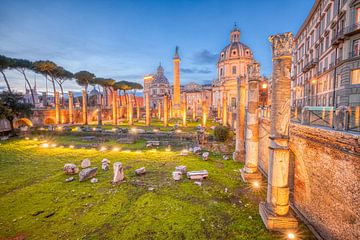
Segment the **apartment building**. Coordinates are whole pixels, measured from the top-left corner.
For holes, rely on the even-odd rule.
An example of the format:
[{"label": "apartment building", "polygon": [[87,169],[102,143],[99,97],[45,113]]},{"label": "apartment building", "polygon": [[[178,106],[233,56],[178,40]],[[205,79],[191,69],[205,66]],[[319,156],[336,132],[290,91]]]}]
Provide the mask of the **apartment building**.
[{"label": "apartment building", "polygon": [[292,107],[315,106],[360,106],[360,0],[316,0],[309,14],[296,35],[294,41],[292,80]]}]

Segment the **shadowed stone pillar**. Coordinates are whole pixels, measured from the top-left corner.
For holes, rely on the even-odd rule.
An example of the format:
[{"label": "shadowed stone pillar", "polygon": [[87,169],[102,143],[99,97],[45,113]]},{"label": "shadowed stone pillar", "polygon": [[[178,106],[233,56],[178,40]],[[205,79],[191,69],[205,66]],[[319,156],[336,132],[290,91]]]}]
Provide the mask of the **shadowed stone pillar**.
[{"label": "shadowed stone pillar", "polygon": [[117,104],[117,91],[115,90],[113,90],[112,95],[113,95],[112,98],[112,121],[114,125],[117,125],[117,109],[118,111]]},{"label": "shadowed stone pillar", "polygon": [[196,119],[196,115],[197,107],[196,102],[197,101],[193,100],[193,112],[192,116],[193,114],[192,118],[195,122]]},{"label": "shadowed stone pillar", "polygon": [[169,100],[169,119],[173,118],[174,114],[173,116],[173,109],[172,105],[173,101],[171,100]]},{"label": "shadowed stone pillar", "polygon": [[245,115],[246,93],[246,78],[245,76],[241,76],[237,78],[237,96],[236,113],[237,111],[236,118],[236,140],[235,151],[233,155],[234,162],[235,161],[245,162]]},{"label": "shadowed stone pillar", "polygon": [[56,122],[54,123],[59,124],[60,124],[60,105],[59,92],[55,92],[55,118]]},{"label": "shadowed stone pillar", "polygon": [[146,118],[145,120],[146,126],[150,126],[150,102],[149,93],[146,93],[145,96],[145,102]]},{"label": "shadowed stone pillar", "polygon": [[168,126],[168,96],[166,95],[164,95],[164,104],[163,109],[164,107],[163,112],[164,110],[163,122],[163,126],[166,127]]},{"label": "shadowed stone pillar", "polygon": [[258,160],[259,138],[259,121],[257,111],[258,107],[259,95],[260,71],[260,64],[255,61],[248,65],[248,96],[246,120],[246,124],[245,155],[245,165],[243,169],[241,169],[241,175],[244,182],[261,179],[261,176],[258,171]]},{"label": "shadowed stone pillar", "polygon": [[88,124],[87,111],[87,93],[84,89],[82,92],[82,114],[83,124],[86,125]]},{"label": "shadowed stone pillar", "polygon": [[222,124],[223,126],[227,126],[227,98],[226,94],[227,95],[225,91],[223,94],[223,100],[222,109],[223,110],[222,113],[223,111],[222,115],[223,113],[222,120]]},{"label": "shadowed stone pillar", "polygon": [[73,101],[73,94],[70,90],[68,93],[68,98],[69,98],[68,102],[69,106],[69,123],[72,124],[74,123],[74,115],[73,110],[74,106]]},{"label": "shadowed stone pillar", "polygon": [[102,124],[102,111],[101,104],[98,104],[97,113],[98,114],[97,118],[98,122],[98,126],[101,126]]},{"label": "shadowed stone pillar", "polygon": [[220,97],[217,102],[217,118],[220,119],[221,117],[221,110]]},{"label": "shadowed stone pillar", "polygon": [[292,48],[293,38],[292,33],[287,33],[270,36],[269,40],[272,44],[273,64],[273,69],[271,111],[270,136],[270,154],[268,174],[267,201],[259,204],[259,211],[263,221],[268,229],[273,230],[292,229],[296,228],[298,224],[296,220],[289,212],[289,188],[288,184],[289,170],[289,138],[290,106],[291,84],[290,74],[292,59]]},{"label": "shadowed stone pillar", "polygon": [[187,125],[186,119],[187,117],[187,104],[186,93],[183,94],[182,109],[182,123],[183,127],[186,127]]},{"label": "shadowed stone pillar", "polygon": [[207,106],[206,102],[207,104],[206,100],[202,100],[202,127],[206,127],[207,117]]},{"label": "shadowed stone pillar", "polygon": [[161,119],[161,111],[162,105],[159,99],[158,106],[158,117],[160,121]]}]

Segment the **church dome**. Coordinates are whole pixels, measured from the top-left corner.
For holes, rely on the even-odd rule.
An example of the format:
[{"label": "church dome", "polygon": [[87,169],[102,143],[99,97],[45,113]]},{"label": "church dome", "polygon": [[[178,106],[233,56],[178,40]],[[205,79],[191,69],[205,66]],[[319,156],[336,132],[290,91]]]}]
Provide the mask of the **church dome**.
[{"label": "church dome", "polygon": [[90,95],[97,95],[101,93],[95,88],[95,87],[94,85],[94,88],[90,91]]},{"label": "church dome", "polygon": [[161,67],[161,63],[157,69],[157,73],[154,76],[154,81],[153,79],[152,84],[169,84],[169,82],[167,78],[166,78],[164,74],[164,70],[162,66]]},{"label": "church dome", "polygon": [[230,44],[229,44],[220,52],[219,61],[220,62],[227,60],[236,59],[246,58],[247,59],[251,59],[253,58],[253,54],[250,48],[246,45],[240,42],[240,31],[236,24],[230,34]]}]

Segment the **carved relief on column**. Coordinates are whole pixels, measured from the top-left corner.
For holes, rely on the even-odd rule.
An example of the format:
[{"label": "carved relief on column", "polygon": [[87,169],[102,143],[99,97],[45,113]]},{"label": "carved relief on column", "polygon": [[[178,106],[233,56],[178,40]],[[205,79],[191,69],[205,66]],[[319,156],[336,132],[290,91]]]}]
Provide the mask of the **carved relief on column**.
[{"label": "carved relief on column", "polygon": [[289,212],[289,188],[288,184],[289,168],[289,131],[290,113],[291,83],[290,74],[292,58],[292,50],[293,38],[292,33],[286,33],[271,36],[268,40],[272,43],[273,57],[273,69],[271,114],[270,133],[270,153],[268,179],[267,198],[266,203],[260,203],[260,214],[267,228],[276,230],[297,228],[297,221]]}]

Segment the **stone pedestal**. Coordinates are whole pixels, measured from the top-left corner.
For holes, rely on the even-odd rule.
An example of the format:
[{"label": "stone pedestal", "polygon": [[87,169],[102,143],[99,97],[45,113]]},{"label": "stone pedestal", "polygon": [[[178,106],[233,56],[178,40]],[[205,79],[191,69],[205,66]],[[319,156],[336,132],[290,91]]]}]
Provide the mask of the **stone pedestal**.
[{"label": "stone pedestal", "polygon": [[70,90],[68,93],[68,98],[69,98],[68,102],[69,108],[69,123],[72,124],[74,123],[74,119],[73,106],[74,108],[73,99],[73,94]]},{"label": "stone pedestal", "polygon": [[113,125],[117,125],[117,109],[118,111],[117,104],[117,91],[115,90],[113,90],[112,95],[113,93],[112,102],[112,121]]},{"label": "stone pedestal", "polygon": [[150,126],[150,102],[149,93],[146,93],[145,96],[145,103],[146,117],[145,122],[146,126]]},{"label": "stone pedestal", "polygon": [[86,125],[88,124],[87,109],[87,93],[84,89],[82,92],[82,116],[83,124]]},{"label": "stone pedestal", "polygon": [[289,141],[290,105],[291,83],[290,75],[292,59],[292,48],[293,38],[291,33],[272,35],[269,39],[272,44],[273,56],[272,102],[271,109],[270,138],[270,154],[268,175],[267,198],[266,203],[260,203],[260,214],[267,228],[271,230],[275,230],[292,229],[297,227],[297,221],[289,212],[289,196],[290,192],[288,184],[289,172]]},{"label": "stone pedestal", "polygon": [[246,93],[246,78],[245,76],[241,76],[237,78],[237,102],[236,109],[237,107],[236,122],[236,140],[235,151],[233,155],[234,162],[235,161],[244,162],[245,160],[245,115]]},{"label": "stone pedestal", "polygon": [[60,105],[59,92],[55,92],[55,122],[56,124],[60,124]]},{"label": "stone pedestal", "polygon": [[168,126],[168,97],[166,94],[164,97],[164,107],[163,112],[164,110],[163,122],[163,126],[166,127]]},{"label": "stone pedestal", "polygon": [[259,94],[260,72],[260,65],[255,61],[248,65],[248,103],[246,118],[246,124],[245,155],[245,166],[242,170],[242,178],[245,182],[250,180],[262,178],[258,171],[258,162],[259,140],[259,127],[258,110]]}]

